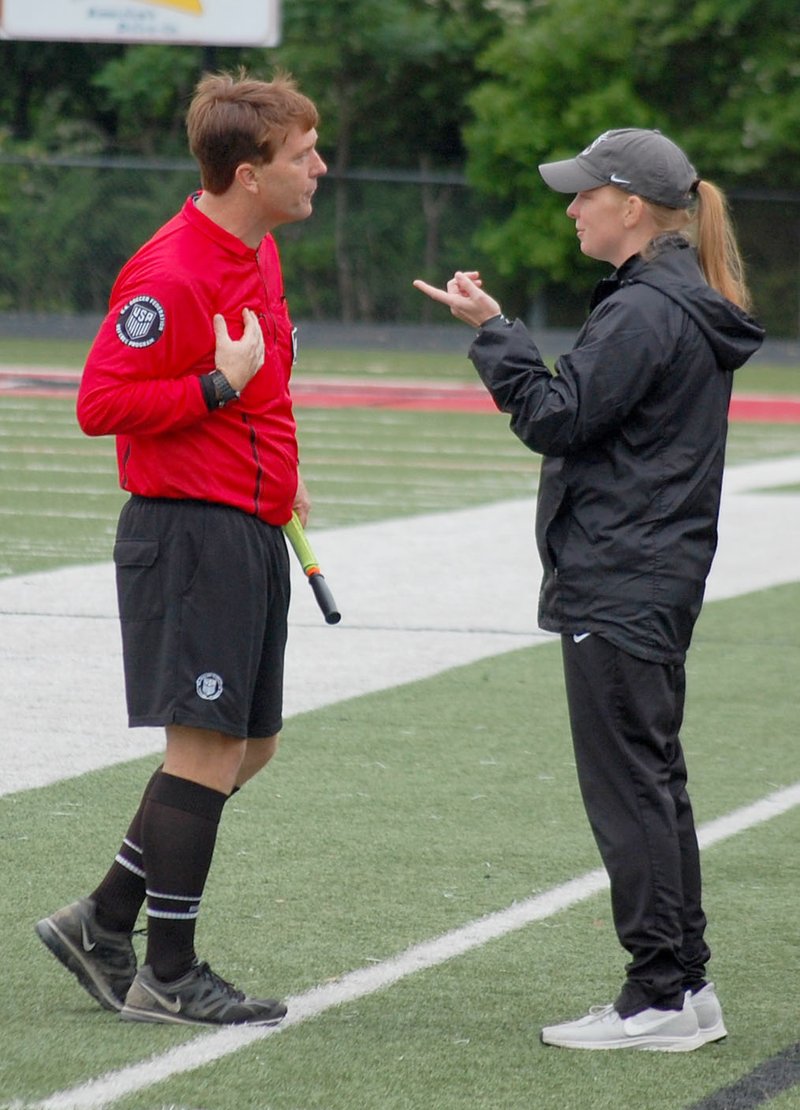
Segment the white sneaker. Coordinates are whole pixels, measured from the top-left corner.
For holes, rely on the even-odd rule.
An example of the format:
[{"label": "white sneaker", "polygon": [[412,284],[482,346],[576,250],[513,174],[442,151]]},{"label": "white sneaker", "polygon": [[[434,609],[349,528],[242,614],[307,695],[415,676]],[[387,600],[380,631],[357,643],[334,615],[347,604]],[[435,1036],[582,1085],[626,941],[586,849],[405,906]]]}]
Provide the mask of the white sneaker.
[{"label": "white sneaker", "polygon": [[703,1043],[708,1043],[720,1040],[727,1036],[727,1031],[724,1024],[721,1006],[715,991],[713,982],[708,984],[695,994],[688,992],[690,1004],[696,1015],[698,1022],[700,1034],[703,1038]]},{"label": "white sneaker", "polygon": [[540,1036],[543,1044],[569,1048],[604,1050],[628,1048],[654,1051],[673,1052],[693,1051],[707,1042],[700,1031],[698,1019],[687,993],[682,1010],[661,1010],[649,1008],[631,1017],[623,1019],[612,1005],[592,1007],[586,1016],[575,1021],[543,1028]]}]

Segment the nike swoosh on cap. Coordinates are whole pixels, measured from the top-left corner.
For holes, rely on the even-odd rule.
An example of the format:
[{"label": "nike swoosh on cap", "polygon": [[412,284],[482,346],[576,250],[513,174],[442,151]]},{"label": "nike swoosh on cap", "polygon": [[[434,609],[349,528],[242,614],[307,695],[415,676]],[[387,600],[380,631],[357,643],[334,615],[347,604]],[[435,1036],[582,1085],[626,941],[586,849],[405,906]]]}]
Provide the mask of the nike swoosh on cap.
[{"label": "nike swoosh on cap", "polygon": [[629,185],[631,184],[630,180],[619,177],[616,173],[611,173],[609,180],[611,183],[623,185]]}]

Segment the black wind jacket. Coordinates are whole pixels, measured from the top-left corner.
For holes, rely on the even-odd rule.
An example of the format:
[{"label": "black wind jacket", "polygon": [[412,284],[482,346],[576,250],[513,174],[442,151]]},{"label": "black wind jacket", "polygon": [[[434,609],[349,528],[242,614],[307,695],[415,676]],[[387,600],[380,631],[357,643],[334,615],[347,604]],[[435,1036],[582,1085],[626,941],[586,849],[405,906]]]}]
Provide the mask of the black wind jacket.
[{"label": "black wind jacket", "polygon": [[539,601],[539,623],[544,629],[564,633],[595,632],[631,654],[654,662],[679,663],[685,659],[715,550],[732,375],[763,342],[761,326],[705,284],[693,250],[681,236],[664,236],[652,261],[635,255],[595,289],[590,315],[571,352],[559,358],[552,376],[524,324],[496,320],[481,329],[468,353],[499,409],[511,415],[511,428],[526,446],[543,455],[535,529],[544,572]]}]

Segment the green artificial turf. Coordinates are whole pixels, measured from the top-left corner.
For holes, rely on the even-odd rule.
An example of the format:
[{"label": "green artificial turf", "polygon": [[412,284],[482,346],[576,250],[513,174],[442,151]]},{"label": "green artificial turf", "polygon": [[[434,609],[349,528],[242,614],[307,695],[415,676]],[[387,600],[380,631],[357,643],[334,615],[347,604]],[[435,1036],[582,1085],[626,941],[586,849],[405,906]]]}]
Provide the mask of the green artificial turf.
[{"label": "green artificial turf", "polygon": [[[558,647],[547,643],[489,659],[418,682],[289,718],[275,763],[228,804],[199,926],[198,947],[220,972],[254,991],[299,994],[599,867],[580,803],[569,744]],[[707,849],[704,870],[712,965],[731,1034],[727,1042],[688,1055],[571,1053],[539,1046],[537,1029],[614,997],[625,961],[610,924],[607,894],[600,893],[562,912],[207,1065],[109,1104],[128,1110],[680,1110],[739,1079],[796,1041],[798,808]],[[43,948],[31,929],[37,918],[91,889],[111,860],[155,758],[146,758],[0,798],[0,923],[5,961],[0,993],[0,1106],[21,1109],[50,1094],[163,1053],[201,1035],[194,1029],[124,1025],[95,1005]],[[793,584],[705,605],[687,664],[689,688],[684,738],[696,815],[701,825],[800,780],[797,735],[800,585]],[[314,527],[333,527],[533,495],[538,461],[515,442],[502,415],[297,409],[304,472],[315,500]],[[0,412],[0,576],[109,559],[120,504],[112,441],[85,439],[74,423],[74,399],[4,396]],[[727,460],[736,465],[800,454],[800,425],[733,424]],[[14,691],[8,693],[4,718],[4,752],[14,758]],[[797,1087],[769,1103],[784,1110],[800,1101]],[[412,375],[410,362],[399,359],[396,373]]]},{"label": "green artificial turf", "polygon": [[[443,675],[291,718],[275,764],[233,799],[226,810],[198,933],[199,949],[222,973],[252,989],[294,995],[597,868],[599,861],[580,806],[567,734],[558,646],[548,643],[449,671]],[[575,1054],[541,1048],[537,1028],[614,997],[625,960],[613,934],[605,892],[367,998],[356,1000],[211,1065],[124,1099],[121,1107],[257,1108],[415,1110],[618,1107],[679,1110],[783,1049],[797,1036],[790,970],[796,963],[794,844],[800,829],[799,809],[708,848],[704,858],[712,963],[731,1033],[727,1042],[688,1056]],[[7,959],[0,1015],[4,1029],[0,1091],[29,1100],[181,1044],[198,1031],[125,1025],[93,1004],[41,946],[30,928],[37,917],[90,889],[106,868],[155,758],[121,765],[0,799],[4,886],[0,917]],[[689,697],[684,738],[698,823],[720,816],[800,779],[793,712],[786,694],[800,668],[800,641],[792,615],[800,602],[800,585],[706,605],[688,667]],[[758,613],[758,637],[744,637]]]},{"label": "green artificial turf", "polygon": [[[397,412],[384,410],[297,408],[302,470],[313,499],[311,529],[353,524],[534,496],[540,461],[510,434],[506,417],[495,413]],[[84,437],[74,419],[74,397],[19,397],[9,394],[0,409],[0,576],[109,560],[118,514],[125,497],[118,487],[113,439]],[[800,454],[800,424],[764,424],[734,423],[729,434],[728,461],[731,465]]]}]

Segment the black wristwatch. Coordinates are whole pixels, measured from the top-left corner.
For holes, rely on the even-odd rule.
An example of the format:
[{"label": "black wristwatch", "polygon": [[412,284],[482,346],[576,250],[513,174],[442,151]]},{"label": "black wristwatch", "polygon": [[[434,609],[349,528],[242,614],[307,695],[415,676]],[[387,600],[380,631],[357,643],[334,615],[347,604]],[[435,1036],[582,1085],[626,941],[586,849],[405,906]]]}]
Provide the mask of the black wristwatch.
[{"label": "black wristwatch", "polygon": [[512,322],[507,317],[500,312],[484,321],[480,326],[480,328],[485,328],[489,326],[506,327],[510,327]]},{"label": "black wristwatch", "polygon": [[217,403],[217,407],[222,408],[230,402],[239,399],[240,395],[239,391],[235,390],[228,380],[223,371],[219,369],[215,369],[210,375],[210,379],[214,389],[215,396]]}]

